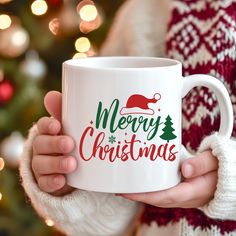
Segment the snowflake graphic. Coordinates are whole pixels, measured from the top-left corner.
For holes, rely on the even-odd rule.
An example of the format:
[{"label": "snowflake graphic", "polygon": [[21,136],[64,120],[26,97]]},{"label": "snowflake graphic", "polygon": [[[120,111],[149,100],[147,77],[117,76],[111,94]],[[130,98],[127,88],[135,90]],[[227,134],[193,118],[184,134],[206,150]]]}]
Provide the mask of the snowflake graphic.
[{"label": "snowflake graphic", "polygon": [[109,139],[108,142],[110,142],[112,144],[116,142],[116,137],[112,135],[107,139]]}]

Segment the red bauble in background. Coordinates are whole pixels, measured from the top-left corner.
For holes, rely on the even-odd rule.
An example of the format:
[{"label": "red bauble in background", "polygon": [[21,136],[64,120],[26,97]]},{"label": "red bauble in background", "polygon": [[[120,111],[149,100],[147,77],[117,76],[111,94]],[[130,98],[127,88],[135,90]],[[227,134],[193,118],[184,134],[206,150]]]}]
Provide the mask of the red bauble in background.
[{"label": "red bauble in background", "polygon": [[0,104],[5,104],[10,101],[14,94],[14,89],[12,84],[9,80],[5,79],[1,81],[0,82]]},{"label": "red bauble in background", "polygon": [[63,3],[63,0],[46,0],[46,1],[48,5],[51,10],[57,10],[62,7]]}]

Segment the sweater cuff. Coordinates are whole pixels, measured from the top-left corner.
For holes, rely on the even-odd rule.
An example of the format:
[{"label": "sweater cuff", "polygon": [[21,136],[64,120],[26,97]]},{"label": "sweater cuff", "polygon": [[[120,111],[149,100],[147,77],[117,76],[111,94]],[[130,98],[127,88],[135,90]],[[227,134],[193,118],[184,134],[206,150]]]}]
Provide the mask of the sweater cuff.
[{"label": "sweater cuff", "polygon": [[37,128],[35,125],[30,131],[28,139],[26,142],[20,165],[20,174],[22,178],[22,184],[31,201],[32,204],[40,216],[51,219],[54,223],[56,228],[62,232],[72,236],[76,235],[85,236],[100,235],[105,236],[122,235],[129,225],[138,210],[137,204],[128,200],[118,197],[113,194],[107,194],[80,190],[76,190],[69,194],[61,197],[51,195],[40,190],[35,180],[31,169],[32,147],[33,140],[38,134]]},{"label": "sweater cuff", "polygon": [[211,149],[213,155],[219,160],[218,167],[218,178],[217,187],[215,192],[214,197],[209,203],[200,208],[206,215],[212,218],[232,220],[236,220],[236,140],[226,138],[215,133],[215,134],[205,138],[201,144],[199,150],[200,152]]}]

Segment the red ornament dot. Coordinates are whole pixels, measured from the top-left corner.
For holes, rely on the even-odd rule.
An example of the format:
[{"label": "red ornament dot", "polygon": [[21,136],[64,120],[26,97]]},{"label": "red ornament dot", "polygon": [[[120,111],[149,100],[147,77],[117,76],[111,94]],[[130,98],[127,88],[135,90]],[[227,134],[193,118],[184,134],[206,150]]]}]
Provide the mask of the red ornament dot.
[{"label": "red ornament dot", "polygon": [[[46,0],[46,1],[49,6],[49,7],[54,8],[58,8],[62,6],[63,2],[63,0]],[[53,8],[52,10],[54,10]]]},{"label": "red ornament dot", "polygon": [[14,91],[12,84],[7,80],[2,80],[4,81],[0,82],[0,104],[4,104],[10,101],[11,98],[13,97]]}]

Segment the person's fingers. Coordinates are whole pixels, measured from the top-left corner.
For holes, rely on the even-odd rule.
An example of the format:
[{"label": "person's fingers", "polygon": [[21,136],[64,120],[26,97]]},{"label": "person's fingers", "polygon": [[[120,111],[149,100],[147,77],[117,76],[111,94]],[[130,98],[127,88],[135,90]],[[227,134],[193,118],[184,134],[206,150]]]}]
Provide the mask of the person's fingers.
[{"label": "person's fingers", "polygon": [[64,175],[54,174],[56,175],[43,175],[38,178],[38,185],[41,190],[48,193],[52,193],[64,187],[66,183],[66,179]]},{"label": "person's fingers", "polygon": [[62,101],[62,96],[60,92],[56,91],[51,91],[47,93],[44,99],[44,103],[47,110],[49,114],[59,121],[61,121],[61,117]]},{"label": "person's fingers", "polygon": [[77,167],[77,163],[75,158],[71,156],[44,156],[36,155],[32,160],[32,168],[36,176],[43,175],[53,174],[57,173],[60,174],[64,174],[73,172],[76,168]]},{"label": "person's fingers", "polygon": [[182,164],[181,169],[182,173],[185,178],[192,178],[198,176],[200,176],[212,171],[216,170],[218,167],[218,161],[216,157],[214,157],[211,151],[206,151],[196,155],[196,156],[185,160]]},{"label": "person's fingers", "polygon": [[72,151],[73,151],[75,145],[73,140],[71,137],[62,135],[60,136],[40,135],[36,137],[33,143],[33,145],[34,155],[53,154],[57,153],[58,154],[64,154],[69,153]]},{"label": "person's fingers", "polygon": [[193,190],[191,185],[187,182],[183,182],[174,187],[170,188],[170,189],[153,192],[129,194],[122,194],[120,195],[128,199],[136,201],[145,203],[156,206],[164,206],[168,205],[170,206],[179,201],[184,201],[191,198]]},{"label": "person's fingers", "polygon": [[76,189],[68,185],[64,185],[63,188],[60,189],[54,192],[53,193],[54,196],[63,196],[72,192]]},{"label": "person's fingers", "polygon": [[199,207],[207,203],[213,198],[216,187],[217,177],[217,172],[216,171],[206,174],[206,175],[191,179],[185,182],[183,182],[174,187],[169,189],[156,192],[147,193],[129,194],[117,194],[127,199],[137,201],[156,206],[160,207],[164,207],[168,208],[171,207],[194,208]]},{"label": "person's fingers", "polygon": [[37,123],[37,126],[39,134],[47,134],[56,135],[60,132],[61,128],[61,125],[59,121],[51,117],[52,118],[46,117],[41,117]]}]

